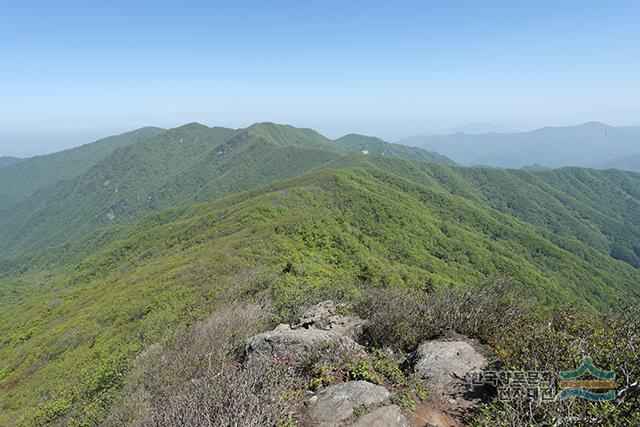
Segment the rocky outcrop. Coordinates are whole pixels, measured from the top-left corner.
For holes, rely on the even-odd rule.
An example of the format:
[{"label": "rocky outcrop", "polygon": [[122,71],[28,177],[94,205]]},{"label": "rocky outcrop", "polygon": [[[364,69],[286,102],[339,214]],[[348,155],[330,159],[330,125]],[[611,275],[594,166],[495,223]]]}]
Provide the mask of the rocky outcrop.
[{"label": "rocky outcrop", "polygon": [[364,381],[351,381],[330,386],[322,390],[307,400],[305,404],[306,408],[305,414],[307,425],[312,426],[330,427],[345,426],[347,422],[353,418],[354,409],[362,405],[375,406],[380,404],[391,397],[390,392],[383,387]]},{"label": "rocky outcrop", "polygon": [[248,339],[245,344],[245,354],[248,359],[255,356],[269,357],[288,356],[299,359],[319,349],[330,349],[335,352],[350,353],[354,355],[365,355],[364,349],[354,340],[361,330],[364,322],[360,319],[338,315],[337,311],[340,307],[329,300],[312,307],[303,314],[299,321],[291,325],[281,324],[272,331],[262,333]]},{"label": "rocky outcrop", "polygon": [[344,306],[340,304],[336,304],[332,301],[326,301],[313,306],[300,317],[299,321],[291,326],[292,329],[305,329],[312,328],[324,330],[330,330],[344,336],[357,340],[366,322],[360,318],[344,316],[337,314]]},{"label": "rocky outcrop", "polygon": [[308,355],[317,350],[331,349],[332,351],[357,354],[364,354],[363,348],[349,337],[343,336],[335,332],[315,329],[285,329],[281,327],[273,331],[262,333],[252,337],[247,340],[245,346],[245,353],[247,358],[258,356],[267,357],[276,357],[285,356],[298,359]]},{"label": "rocky outcrop", "polygon": [[410,425],[408,421],[402,413],[400,407],[396,405],[389,405],[374,409],[374,410],[357,418],[357,420],[350,426],[355,427],[409,427]]},{"label": "rocky outcrop", "polygon": [[481,371],[487,364],[487,359],[465,340],[435,340],[422,343],[409,357],[410,364],[414,372],[420,377],[426,380],[427,385],[433,388],[442,390],[454,383],[465,382],[473,373]]},{"label": "rocky outcrop", "polygon": [[409,356],[406,363],[420,378],[424,379],[432,399],[415,412],[412,422],[419,420],[419,424],[441,427],[461,426],[465,424],[461,421],[478,411],[479,405],[486,397],[484,392],[471,390],[470,383],[472,374],[486,368],[487,364],[486,358],[478,352],[465,336],[456,336],[456,338],[427,341],[420,344],[416,351]]},{"label": "rocky outcrop", "polygon": [[[471,391],[469,380],[472,374],[486,368],[487,359],[476,350],[474,341],[466,337],[451,333],[445,338],[423,342],[405,361],[403,367],[423,379],[429,390],[430,397],[427,401],[419,402],[410,422],[403,415],[400,407],[389,403],[391,394],[385,387],[364,381],[352,381],[330,385],[306,399],[299,414],[302,426],[343,427],[351,426],[406,427],[410,425],[456,427],[464,425],[469,415],[477,411],[482,398]],[[367,321],[358,318],[345,316],[340,313],[343,307],[330,301],[326,301],[310,308],[297,321],[290,324],[281,324],[272,331],[262,333],[248,339],[245,344],[245,354],[247,359],[255,357],[277,358],[286,363],[298,361],[309,355],[331,355],[331,360],[356,360],[367,356],[366,349],[357,342]]]}]

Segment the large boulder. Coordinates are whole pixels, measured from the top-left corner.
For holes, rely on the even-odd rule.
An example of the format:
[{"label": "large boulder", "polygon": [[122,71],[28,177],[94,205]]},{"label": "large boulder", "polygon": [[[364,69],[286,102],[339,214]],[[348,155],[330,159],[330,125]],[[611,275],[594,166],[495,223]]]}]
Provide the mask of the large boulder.
[{"label": "large boulder", "polygon": [[364,349],[354,340],[361,332],[364,321],[357,318],[342,316],[336,313],[342,307],[328,300],[312,307],[304,313],[298,321],[291,325],[281,324],[272,331],[262,333],[248,339],[245,344],[245,352],[247,359],[258,355],[263,357],[284,356],[295,359],[299,359],[318,350],[329,349],[336,354],[361,356],[365,354]]},{"label": "large boulder", "polygon": [[473,373],[479,372],[487,366],[487,360],[470,344],[464,340],[434,340],[421,343],[416,351],[410,355],[409,360],[413,370],[418,376],[424,379],[431,388],[440,389],[445,389],[454,383],[466,382]]},{"label": "large boulder", "polygon": [[305,415],[306,424],[310,426],[329,427],[335,427],[344,425],[348,420],[352,419],[354,409],[360,405],[374,406],[378,405],[390,398],[390,392],[383,387],[364,381],[352,381],[334,385],[327,387],[308,399],[305,403],[306,408]]},{"label": "large boulder", "polygon": [[269,357],[285,357],[293,359],[299,359],[309,355],[318,350],[329,349],[335,352],[351,353],[355,355],[364,354],[363,348],[349,337],[341,335],[336,332],[316,329],[290,329],[280,326],[276,330],[259,334],[248,339],[245,344],[245,354],[248,359],[256,356]]},{"label": "large boulder", "polygon": [[353,339],[357,339],[362,332],[365,321],[359,318],[339,315],[338,312],[345,306],[341,304],[336,304],[332,301],[325,301],[310,308],[300,317],[299,321],[291,326],[292,329],[305,329],[312,328],[326,330],[330,330]]},{"label": "large boulder", "polygon": [[409,427],[410,425],[408,421],[402,413],[400,407],[396,405],[389,405],[374,409],[374,410],[357,418],[355,422],[350,426],[355,427]]},{"label": "large boulder", "polygon": [[487,360],[474,347],[466,337],[459,336],[453,338],[423,342],[415,352],[410,355],[408,362],[416,374],[424,379],[432,398],[427,407],[419,408],[420,420],[414,414],[414,421],[418,424],[445,427],[465,425],[465,421],[478,412],[480,403],[488,398],[486,392],[472,389],[471,384],[472,374],[478,372],[487,367]]}]

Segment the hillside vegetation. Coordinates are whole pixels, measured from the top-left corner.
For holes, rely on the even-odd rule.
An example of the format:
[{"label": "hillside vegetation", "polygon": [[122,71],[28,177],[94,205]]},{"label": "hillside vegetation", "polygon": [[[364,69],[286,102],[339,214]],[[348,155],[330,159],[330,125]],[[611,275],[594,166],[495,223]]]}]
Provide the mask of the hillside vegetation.
[{"label": "hillside vegetation", "polygon": [[80,175],[39,190],[2,219],[3,253],[0,262],[0,425],[98,424],[121,398],[123,384],[133,382],[131,368],[148,352],[170,343],[197,322],[215,313],[230,300],[268,305],[273,323],[291,319],[302,306],[328,298],[355,304],[370,293],[383,292],[416,296],[461,289],[494,278],[505,279],[534,297],[542,307],[576,304],[581,313],[609,312],[637,300],[639,269],[640,174],[572,168],[537,172],[462,168],[433,154],[390,147],[362,136],[332,141],[311,130],[265,123],[238,130],[190,124],[116,150]]},{"label": "hillside vegetation", "polygon": [[3,211],[13,207],[37,191],[59,181],[75,177],[83,173],[93,165],[119,148],[141,141],[164,132],[161,128],[146,127],[119,135],[102,139],[93,143],[48,155],[37,156],[12,162],[0,169],[0,219],[4,215]]},{"label": "hillside vegetation", "polygon": [[[116,137],[119,144],[127,145],[103,158],[96,159],[95,153],[115,148],[115,143],[110,139],[44,158],[34,158],[14,166],[22,168],[16,173],[9,165],[0,172],[12,177],[2,191],[27,193],[40,184],[36,192],[12,208],[0,213],[0,249],[5,255],[41,249],[62,243],[105,225],[126,223],[151,211],[197,201],[211,201],[228,194],[299,174],[337,158],[359,150],[341,142],[328,139],[312,130],[261,122],[244,129],[236,130],[191,123],[133,144],[131,135]],[[406,147],[397,148],[392,144],[376,140],[376,147],[392,147],[388,154],[424,160],[450,161],[443,157],[423,150]],[[33,180],[32,167],[43,175],[56,170],[56,184]],[[93,153],[94,165],[82,171],[83,163],[77,159],[86,152]],[[32,178],[27,185],[19,181],[23,175]]]}]

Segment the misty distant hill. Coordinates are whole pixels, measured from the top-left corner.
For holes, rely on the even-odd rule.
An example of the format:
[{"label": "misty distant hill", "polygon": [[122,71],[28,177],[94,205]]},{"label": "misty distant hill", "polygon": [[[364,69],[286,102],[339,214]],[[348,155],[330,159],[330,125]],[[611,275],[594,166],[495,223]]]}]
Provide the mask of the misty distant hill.
[{"label": "misty distant hill", "polygon": [[0,157],[0,167],[5,166],[23,161],[25,159],[15,157],[7,156],[3,157]]},{"label": "misty distant hill", "polygon": [[436,134],[443,135],[456,133],[460,132],[472,135],[491,133],[500,133],[504,134],[509,133],[517,133],[518,130],[497,124],[485,122],[480,122],[476,123],[471,123],[456,127],[445,129],[435,132],[429,132],[429,134]]},{"label": "misty distant hill", "polygon": [[615,169],[632,171],[640,173],[640,154],[634,154],[632,155],[626,156],[603,162],[600,162],[593,165],[594,168],[603,169]]},{"label": "misty distant hill", "polygon": [[640,128],[632,127],[614,127],[598,122],[589,122],[578,126],[556,127],[547,127],[527,132],[505,134],[493,133],[474,135],[460,132],[448,135],[414,136],[398,141],[403,144],[428,149],[442,154],[463,165],[481,165],[512,168],[520,168],[534,164],[548,167],[579,166],[591,167],[608,161],[622,158],[640,153]]}]

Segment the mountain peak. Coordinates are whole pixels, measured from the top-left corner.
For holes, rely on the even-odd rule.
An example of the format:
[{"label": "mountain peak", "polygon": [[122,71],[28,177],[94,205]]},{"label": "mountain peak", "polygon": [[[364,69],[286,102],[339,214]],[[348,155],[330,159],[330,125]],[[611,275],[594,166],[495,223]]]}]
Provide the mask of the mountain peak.
[{"label": "mountain peak", "polygon": [[372,141],[387,142],[378,137],[371,136],[354,133],[350,133],[343,136],[335,140],[337,141],[341,141],[353,139],[367,140]]},{"label": "mountain peak", "polygon": [[205,130],[209,129],[209,127],[200,123],[196,122],[191,122],[189,123],[188,123],[172,129],[169,131],[179,132],[184,131]]},{"label": "mountain peak", "polygon": [[596,121],[590,121],[581,124],[575,127],[582,128],[591,128],[595,129],[600,128],[612,128],[612,126],[608,125],[608,124]]}]

